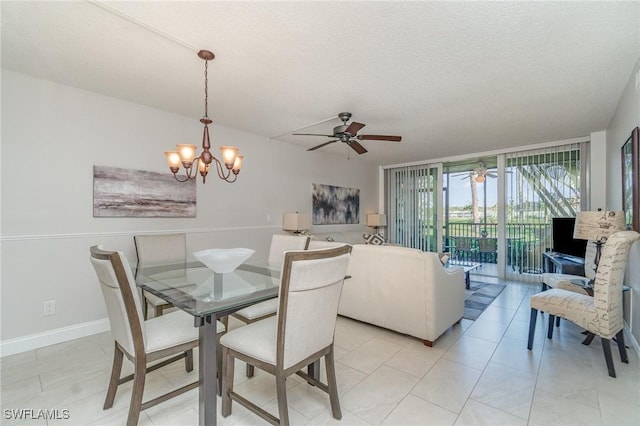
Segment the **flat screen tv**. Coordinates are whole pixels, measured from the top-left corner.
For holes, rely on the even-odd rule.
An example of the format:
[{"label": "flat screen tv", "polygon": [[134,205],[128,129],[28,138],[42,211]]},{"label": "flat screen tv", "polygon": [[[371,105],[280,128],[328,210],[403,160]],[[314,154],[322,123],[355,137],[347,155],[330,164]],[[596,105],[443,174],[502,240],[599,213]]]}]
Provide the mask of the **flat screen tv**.
[{"label": "flat screen tv", "polygon": [[584,258],[586,248],[587,240],[574,239],[573,236],[575,221],[575,217],[565,217],[561,218],[552,218],[553,242],[553,251],[578,257]]}]

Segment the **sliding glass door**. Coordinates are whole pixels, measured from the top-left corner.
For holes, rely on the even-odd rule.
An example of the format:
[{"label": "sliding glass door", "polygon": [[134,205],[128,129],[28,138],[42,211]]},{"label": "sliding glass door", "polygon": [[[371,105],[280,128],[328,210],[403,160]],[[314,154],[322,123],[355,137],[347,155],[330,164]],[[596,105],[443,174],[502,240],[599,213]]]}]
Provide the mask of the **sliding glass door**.
[{"label": "sliding glass door", "polygon": [[441,180],[442,168],[441,164],[409,166],[385,169],[385,202],[388,219],[387,238],[389,242],[426,251],[442,251],[442,184]]},{"label": "sliding glass door", "polygon": [[[589,150],[589,142],[583,142],[501,154],[458,162],[391,167],[384,169],[384,186],[385,208],[388,219],[386,238],[389,242],[426,251],[451,251],[454,260],[478,262],[485,264],[484,273],[506,278],[539,280],[543,269],[543,253],[552,248],[552,232],[551,225],[553,217],[573,217],[586,206],[584,198]],[[469,185],[471,195],[468,205],[462,200],[463,206],[454,205],[454,182]],[[491,199],[492,191],[497,191],[497,198]],[[442,187],[446,180],[447,188]]]},{"label": "sliding glass door", "polygon": [[538,275],[543,272],[543,253],[552,248],[552,230],[551,226],[553,217],[574,217],[582,208],[586,169],[583,165],[587,163],[588,151],[588,143],[565,145],[541,149],[517,152],[506,154],[505,162],[505,231],[507,255],[506,277],[536,280]]}]

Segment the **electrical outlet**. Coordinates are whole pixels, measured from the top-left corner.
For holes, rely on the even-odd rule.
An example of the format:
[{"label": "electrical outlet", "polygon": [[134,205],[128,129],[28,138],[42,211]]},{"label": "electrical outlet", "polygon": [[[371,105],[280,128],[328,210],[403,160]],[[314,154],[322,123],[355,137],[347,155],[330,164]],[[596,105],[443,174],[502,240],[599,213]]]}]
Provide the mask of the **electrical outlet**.
[{"label": "electrical outlet", "polygon": [[272,222],[272,216],[271,214],[267,214],[266,216],[266,220],[267,224],[271,224]]},{"label": "electrical outlet", "polygon": [[51,300],[49,301],[44,301],[43,304],[43,316],[54,315],[56,312],[55,300]]}]

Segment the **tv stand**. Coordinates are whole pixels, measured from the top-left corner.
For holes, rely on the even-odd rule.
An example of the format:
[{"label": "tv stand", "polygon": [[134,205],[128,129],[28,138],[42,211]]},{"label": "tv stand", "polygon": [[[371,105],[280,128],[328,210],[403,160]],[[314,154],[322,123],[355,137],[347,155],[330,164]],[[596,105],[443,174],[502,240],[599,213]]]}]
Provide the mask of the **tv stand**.
[{"label": "tv stand", "polygon": [[585,276],[585,260],[584,258],[556,252],[544,252],[544,268],[545,272],[567,274]]}]

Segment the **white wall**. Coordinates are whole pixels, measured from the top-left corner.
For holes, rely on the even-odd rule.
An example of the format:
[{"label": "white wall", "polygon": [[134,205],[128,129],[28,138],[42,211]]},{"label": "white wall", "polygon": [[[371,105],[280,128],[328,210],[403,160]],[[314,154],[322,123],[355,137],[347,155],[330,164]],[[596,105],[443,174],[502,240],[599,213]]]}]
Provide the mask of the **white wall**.
[{"label": "white wall", "polygon": [[602,159],[606,157],[607,150],[606,139],[606,131],[599,131],[597,132],[592,132],[590,136],[589,158],[590,160],[589,170],[590,174],[589,183],[589,204],[588,209],[593,210],[600,208],[604,209],[607,202],[606,198],[607,180],[607,171]]},{"label": "white wall", "polygon": [[[614,210],[622,210],[622,205],[621,147],[630,136],[632,129],[640,125],[640,89],[636,74],[640,72],[640,58],[631,75],[617,106],[615,113],[610,122],[606,132],[607,146],[607,209]],[[636,342],[640,342],[640,243],[636,243],[632,248],[625,277],[625,283],[631,287],[631,295],[633,308],[633,317],[627,320]]]},{"label": "white wall", "polygon": [[[94,218],[92,207],[92,166],[97,165],[168,172],[163,152],[179,143],[190,141],[198,145],[203,133],[197,117],[185,117],[8,71],[2,69],[1,222],[1,337],[5,354],[10,342],[105,319],[107,313],[88,256],[89,246],[96,244],[124,251],[133,264],[135,259],[132,235],[145,232],[187,231],[189,252],[208,247],[250,247],[258,250],[256,257],[265,258],[271,234],[281,231],[282,213],[293,211],[311,212],[311,183],[321,183],[361,189],[361,225],[315,227],[317,232],[363,229],[365,213],[378,211],[377,167],[320,151],[310,153],[299,147],[271,140],[265,137],[215,125],[211,129],[213,147],[236,144],[245,156],[244,166],[237,183],[227,184],[210,175],[206,184],[198,183],[197,218]],[[56,300],[57,315],[42,317],[42,305],[45,300]]]}]

